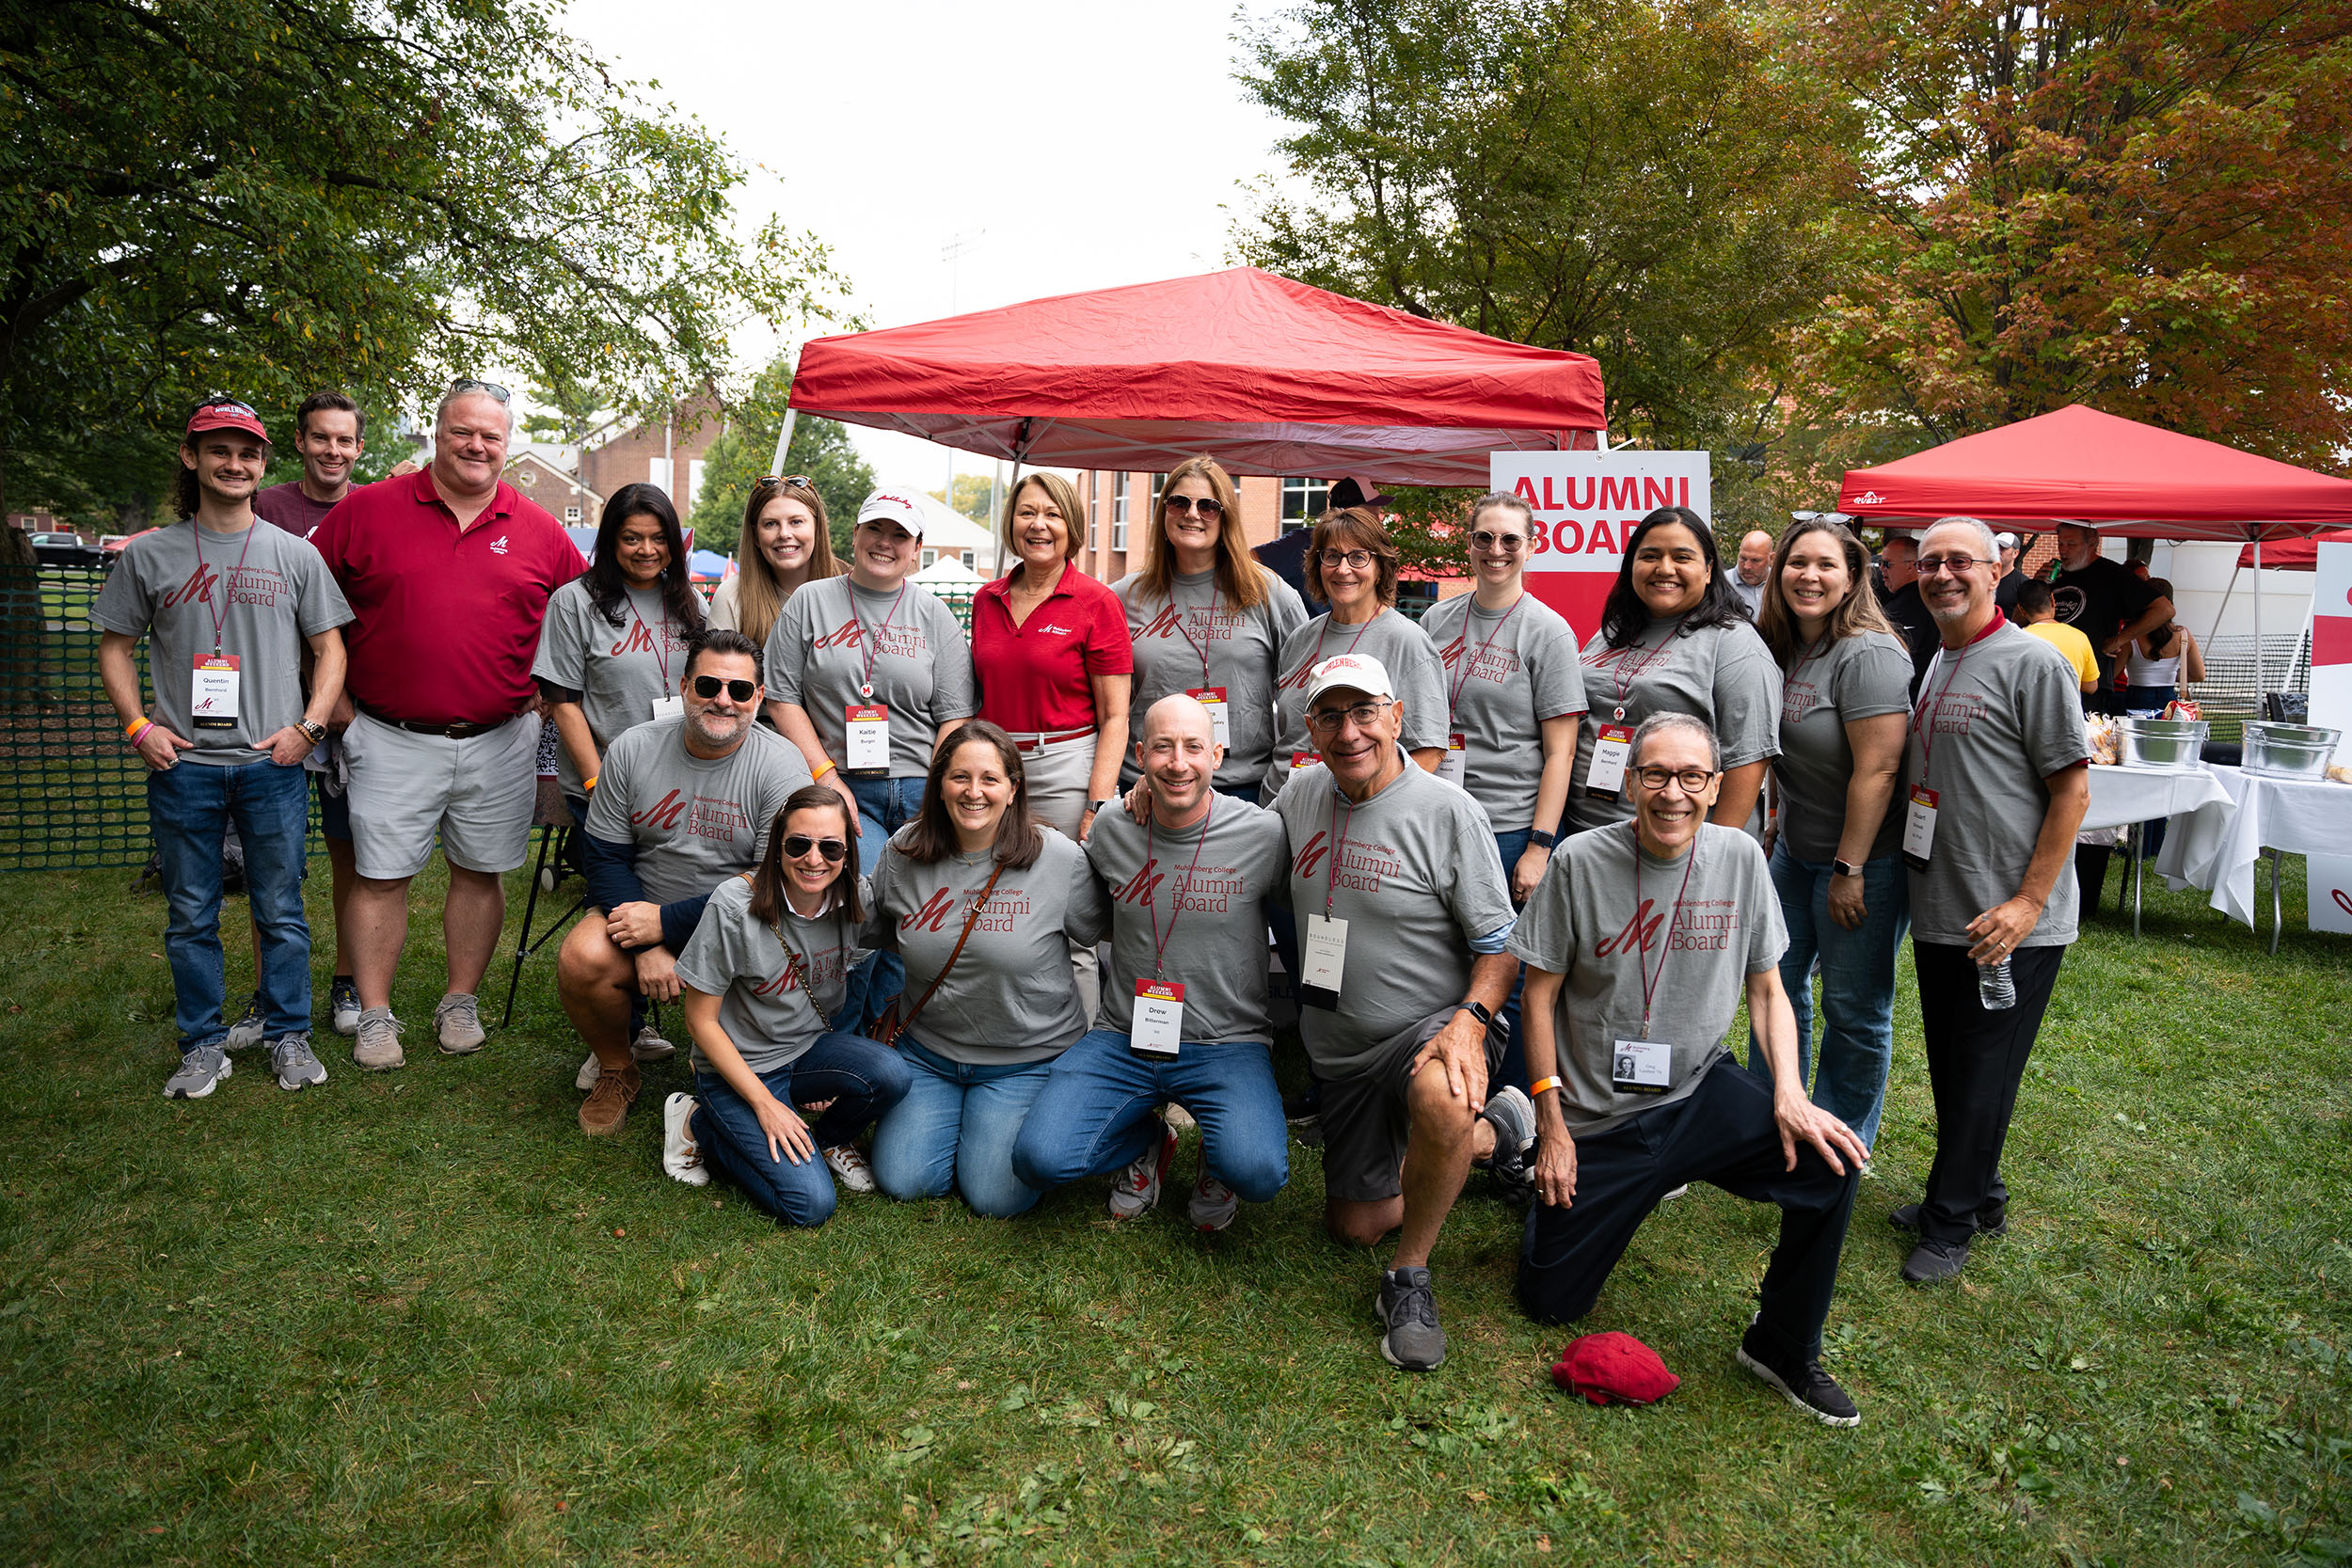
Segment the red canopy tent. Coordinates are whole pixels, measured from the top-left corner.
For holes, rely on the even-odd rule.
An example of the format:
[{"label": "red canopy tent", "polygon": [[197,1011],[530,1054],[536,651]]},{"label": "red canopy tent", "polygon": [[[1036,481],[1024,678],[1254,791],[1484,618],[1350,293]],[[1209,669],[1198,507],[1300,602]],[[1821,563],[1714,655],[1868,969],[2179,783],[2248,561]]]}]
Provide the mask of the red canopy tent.
[{"label": "red canopy tent", "polygon": [[2240,569],[2262,566],[2276,570],[2315,571],[2317,546],[2328,543],[2352,544],[2352,529],[2333,531],[2311,534],[2274,543],[2265,557],[2259,545],[2250,543],[2241,549],[2238,563]]},{"label": "red canopy tent", "polygon": [[1159,471],[1205,451],[1236,473],[1332,477],[1349,473],[1391,483],[1486,486],[1492,451],[1595,448],[1605,425],[1599,368],[1591,356],[1522,345],[1343,296],[1247,267],[1197,277],[1050,298],[907,326],[813,340],[803,348],[789,399],[791,411],[908,434],[1016,464]]}]

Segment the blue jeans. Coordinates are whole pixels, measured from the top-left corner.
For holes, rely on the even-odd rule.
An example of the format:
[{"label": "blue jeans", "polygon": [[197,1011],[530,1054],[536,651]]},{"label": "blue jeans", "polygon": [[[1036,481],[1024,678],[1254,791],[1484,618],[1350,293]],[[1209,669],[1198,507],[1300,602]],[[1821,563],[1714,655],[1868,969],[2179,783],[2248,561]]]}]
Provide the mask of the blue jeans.
[{"label": "blue jeans", "polygon": [[[1810,1084],[1813,1102],[1843,1120],[1874,1151],[1893,1046],[1892,1014],[1897,952],[1908,928],[1908,886],[1900,857],[1891,854],[1864,863],[1865,919],[1860,928],[1849,931],[1829,916],[1827,898],[1835,869],[1830,863],[1797,861],[1784,840],[1777,844],[1769,865],[1790,941],[1779,969],[1795,1018],[1800,1078]],[[1811,970],[1817,955],[1821,970],[1823,1028],[1818,1071],[1813,1068]],[[1749,1067],[1770,1082],[1770,1070],[1752,1034]]]},{"label": "blue jeans", "polygon": [[[1515,1085],[1524,1090],[1529,1082],[1520,1026],[1524,972],[1523,965],[1497,1019],[1506,1027],[1506,1042],[1495,1083]],[[1497,831],[1494,834],[1507,894],[1512,874],[1528,847],[1532,830]]]},{"label": "blue jeans", "polygon": [[[918,816],[925,780],[919,777],[881,779],[852,779],[848,781],[859,806],[858,859],[861,876],[873,877],[890,835]],[[896,952],[877,950],[853,974],[839,1022],[863,1028],[904,988],[903,959]]]},{"label": "blue jeans", "polygon": [[223,1038],[224,954],[218,929],[223,886],[222,842],[226,827],[233,822],[244,848],[247,889],[261,950],[257,990],[265,1013],[267,1040],[310,1030],[311,1010],[310,942],[300,894],[308,829],[308,775],[300,766],[280,767],[265,759],[233,767],[184,762],[148,776],[150,813],[168,907],[166,950],[175,984],[175,1017],[183,1053]]},{"label": "blue jeans", "polygon": [[821,1149],[846,1143],[906,1094],[911,1075],[897,1053],[868,1037],[831,1031],[818,1037],[809,1051],[792,1062],[758,1076],[770,1092],[785,1105],[830,1099],[833,1102],[809,1130],[818,1152],[803,1163],[770,1157],[767,1138],[751,1105],[719,1074],[698,1069],[695,1074],[698,1106],[689,1125],[692,1135],[713,1168],[734,1181],[758,1208],[791,1225],[820,1226],[834,1212],[837,1197]]},{"label": "blue jeans", "polygon": [[1013,1172],[1026,1184],[1041,1190],[1119,1170],[1157,1145],[1162,1127],[1156,1109],[1171,1099],[1193,1114],[1200,1127],[1204,1158],[1215,1175],[1248,1202],[1269,1202],[1288,1181],[1287,1130],[1268,1050],[1256,1042],[1212,1044],[1185,1041],[1173,1060],[1140,1055],[1129,1048],[1129,1035],[1104,1029],[1091,1031],[1052,1063],[1047,1082],[1029,1112],[1012,1153]]},{"label": "blue jeans", "polygon": [[899,1047],[912,1077],[909,1091],[883,1116],[873,1143],[872,1163],[878,1185],[892,1197],[906,1200],[940,1196],[956,1188],[975,1211],[987,1217],[1009,1217],[1029,1210],[1042,1195],[1015,1173],[1012,1151],[1026,1116],[1047,1082],[1052,1061],[988,1066],[960,1064],[936,1055],[901,1034]]}]

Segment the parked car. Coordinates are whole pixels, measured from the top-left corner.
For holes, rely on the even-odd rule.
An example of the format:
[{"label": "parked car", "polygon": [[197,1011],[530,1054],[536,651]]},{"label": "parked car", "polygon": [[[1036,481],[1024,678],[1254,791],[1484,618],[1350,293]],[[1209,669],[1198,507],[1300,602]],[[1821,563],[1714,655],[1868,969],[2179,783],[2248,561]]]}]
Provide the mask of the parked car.
[{"label": "parked car", "polygon": [[32,532],[29,537],[39,564],[87,567],[104,565],[109,558],[98,547],[84,541],[78,533],[68,531]]},{"label": "parked car", "polygon": [[[109,534],[101,536],[99,543],[100,552],[110,558],[119,555],[137,534]],[[140,531],[152,531],[152,529]]]}]

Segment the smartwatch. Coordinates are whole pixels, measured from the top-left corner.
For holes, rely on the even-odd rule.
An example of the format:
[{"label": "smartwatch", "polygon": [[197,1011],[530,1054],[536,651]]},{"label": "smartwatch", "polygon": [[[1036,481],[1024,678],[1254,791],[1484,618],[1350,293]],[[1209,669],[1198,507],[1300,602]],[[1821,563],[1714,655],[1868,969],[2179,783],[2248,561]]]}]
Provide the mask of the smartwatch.
[{"label": "smartwatch", "polygon": [[1840,878],[1861,878],[1864,873],[1864,866],[1837,859],[1833,861],[1834,875]]},{"label": "smartwatch", "polygon": [[1493,1015],[1486,1006],[1473,1001],[1467,1001],[1457,1006],[1457,1010],[1469,1010],[1474,1015],[1485,1028],[1491,1029],[1495,1022]]},{"label": "smartwatch", "polygon": [[1120,803],[1117,798],[1106,798],[1088,802],[1088,810],[1098,815],[1109,810]]},{"label": "smartwatch", "polygon": [[1539,847],[1549,849],[1556,845],[1557,840],[1554,832],[1539,830],[1530,830],[1529,840],[1531,846]]}]

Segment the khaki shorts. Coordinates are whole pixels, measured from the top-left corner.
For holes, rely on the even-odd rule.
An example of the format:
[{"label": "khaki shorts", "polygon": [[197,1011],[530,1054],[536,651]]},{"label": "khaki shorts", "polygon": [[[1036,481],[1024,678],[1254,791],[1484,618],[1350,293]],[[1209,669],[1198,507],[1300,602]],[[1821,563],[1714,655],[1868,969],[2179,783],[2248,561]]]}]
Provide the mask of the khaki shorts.
[{"label": "khaki shorts", "polygon": [[[1409,1132],[1408,1089],[1412,1059],[1458,1012],[1458,1004],[1435,1012],[1403,1036],[1363,1071],[1344,1079],[1321,1079],[1319,1121],[1323,1134],[1323,1162],[1327,1197],[1350,1202],[1379,1202],[1401,1194],[1401,1168]],[[1501,1027],[1489,1027],[1486,1036],[1486,1066],[1491,1089],[1502,1058],[1504,1035]]]},{"label": "khaki shorts", "polygon": [[526,713],[479,736],[459,739],[415,734],[360,715],[355,718],[341,741],[348,762],[350,823],[358,875],[373,879],[395,880],[413,877],[428,863],[437,832],[445,858],[453,867],[496,875],[523,865],[536,797],[535,761],[540,721]]}]

